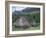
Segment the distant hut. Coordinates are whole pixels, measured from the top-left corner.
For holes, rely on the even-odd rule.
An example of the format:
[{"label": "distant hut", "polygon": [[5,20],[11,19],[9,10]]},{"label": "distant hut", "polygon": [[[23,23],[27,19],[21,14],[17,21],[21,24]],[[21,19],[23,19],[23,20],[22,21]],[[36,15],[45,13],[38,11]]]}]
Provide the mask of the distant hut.
[{"label": "distant hut", "polygon": [[17,24],[15,25],[22,28],[26,28],[30,27],[30,25],[28,21],[25,17],[20,17],[20,18],[16,20],[15,24]]}]

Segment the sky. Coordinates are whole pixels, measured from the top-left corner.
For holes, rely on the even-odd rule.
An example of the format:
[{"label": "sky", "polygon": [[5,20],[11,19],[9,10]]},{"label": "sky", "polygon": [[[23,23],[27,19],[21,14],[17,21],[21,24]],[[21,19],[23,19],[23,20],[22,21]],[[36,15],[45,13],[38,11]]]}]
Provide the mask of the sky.
[{"label": "sky", "polygon": [[21,11],[27,7],[23,7],[15,6],[17,7],[13,6],[12,8],[12,12],[14,12],[16,10],[17,11]]}]

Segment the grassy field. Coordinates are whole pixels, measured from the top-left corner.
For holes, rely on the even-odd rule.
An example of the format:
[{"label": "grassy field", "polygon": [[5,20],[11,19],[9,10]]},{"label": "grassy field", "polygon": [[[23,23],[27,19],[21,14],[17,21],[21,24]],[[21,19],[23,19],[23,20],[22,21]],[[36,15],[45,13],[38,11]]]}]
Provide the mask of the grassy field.
[{"label": "grassy field", "polygon": [[34,30],[39,30],[40,29],[39,25],[38,27],[30,27],[26,29],[17,28],[13,27],[13,31],[23,31]]}]

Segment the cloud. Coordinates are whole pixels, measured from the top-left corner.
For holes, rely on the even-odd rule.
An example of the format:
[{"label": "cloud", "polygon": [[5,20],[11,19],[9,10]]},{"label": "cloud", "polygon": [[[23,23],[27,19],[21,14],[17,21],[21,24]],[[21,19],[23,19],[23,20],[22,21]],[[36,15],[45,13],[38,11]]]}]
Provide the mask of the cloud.
[{"label": "cloud", "polygon": [[16,9],[16,11],[21,11],[27,7],[20,7],[18,6],[14,7],[13,5],[12,10],[13,13]]}]

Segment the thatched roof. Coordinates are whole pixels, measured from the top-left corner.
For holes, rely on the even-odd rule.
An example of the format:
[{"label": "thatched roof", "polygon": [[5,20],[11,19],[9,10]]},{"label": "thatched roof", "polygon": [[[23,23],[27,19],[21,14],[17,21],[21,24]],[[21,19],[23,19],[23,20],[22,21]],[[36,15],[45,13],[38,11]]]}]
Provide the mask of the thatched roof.
[{"label": "thatched roof", "polygon": [[20,17],[20,18],[16,20],[15,24],[17,25],[15,26],[30,26],[30,25],[28,21],[25,17]]}]

